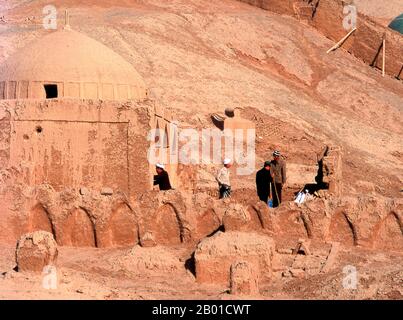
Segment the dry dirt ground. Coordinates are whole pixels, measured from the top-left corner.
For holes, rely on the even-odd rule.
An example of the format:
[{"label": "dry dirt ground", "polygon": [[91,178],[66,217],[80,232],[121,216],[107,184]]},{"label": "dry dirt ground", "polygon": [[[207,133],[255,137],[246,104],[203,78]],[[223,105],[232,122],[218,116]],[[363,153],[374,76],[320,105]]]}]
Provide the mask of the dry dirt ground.
[{"label": "dry dirt ground", "polygon": [[[56,289],[43,289],[41,275],[17,272],[13,271],[14,248],[1,247],[0,270],[6,270],[0,276],[0,299],[168,299],[210,299],[221,300],[238,299],[243,297],[231,295],[226,285],[197,284],[192,268],[187,262],[194,248],[173,247],[169,248],[156,247],[151,249],[138,247],[122,249],[92,249],[64,247],[59,248],[59,259],[57,273],[58,285]],[[277,254],[272,281],[260,283],[260,296],[244,296],[244,298],[263,299],[403,299],[403,257],[400,253],[372,251],[361,249],[341,248],[332,267],[325,272],[320,272],[327,262],[326,258],[331,247],[313,243],[314,254],[307,256],[301,255]],[[346,286],[352,265],[357,271],[357,284],[355,288]],[[297,270],[302,264],[306,269],[304,277],[300,278],[297,273],[292,274],[289,270]],[[288,247],[284,246],[280,250],[286,251]]]},{"label": "dry dirt ground", "polygon": [[358,10],[363,13],[373,18],[379,22],[386,26],[389,25],[390,21],[392,20],[400,14],[403,13],[403,2],[399,0],[380,1],[376,0],[353,0],[352,2],[356,5]]},{"label": "dry dirt ground", "polygon": [[[202,0],[154,0],[132,1],[93,0],[83,2],[75,0],[56,0],[52,2],[59,9],[59,25],[63,24],[62,13],[68,7],[72,27],[107,45],[131,62],[144,78],[154,99],[171,108],[183,126],[211,127],[210,113],[223,111],[226,107],[245,107],[243,116],[257,122],[257,162],[265,160],[275,146],[283,150],[291,169],[291,176],[315,165],[315,154],[326,143],[341,145],[344,151],[343,163],[344,193],[355,195],[372,193],[397,198],[402,196],[403,173],[403,83],[386,76],[340,49],[330,54],[325,53],[334,43],[313,29],[290,17],[278,15],[232,0],[212,1]],[[40,276],[32,276],[10,271],[14,266],[14,248],[1,247],[0,271],[5,272],[0,282],[0,298],[137,299],[172,298],[228,298],[225,287],[196,285],[193,274],[184,267],[192,248],[165,248],[171,255],[166,259],[167,252],[161,253],[161,263],[152,262],[130,270],[130,250],[116,250],[60,248],[59,287],[55,292],[42,289]],[[262,298],[356,298],[403,299],[403,253],[387,253],[344,248],[332,272],[314,274],[308,279],[288,278],[277,273],[277,280],[262,287]],[[42,27],[42,9],[49,1],[5,0],[0,3],[0,63],[29,42],[47,33]],[[396,0],[379,7],[379,1],[356,0],[359,10],[385,23],[402,12],[402,1]],[[343,267],[350,263],[359,268],[360,282],[357,290],[342,289]],[[236,179],[234,187],[253,187],[253,177],[242,181]],[[167,268],[178,274],[176,279],[166,272]],[[302,182],[296,177],[290,179],[297,185]]]}]

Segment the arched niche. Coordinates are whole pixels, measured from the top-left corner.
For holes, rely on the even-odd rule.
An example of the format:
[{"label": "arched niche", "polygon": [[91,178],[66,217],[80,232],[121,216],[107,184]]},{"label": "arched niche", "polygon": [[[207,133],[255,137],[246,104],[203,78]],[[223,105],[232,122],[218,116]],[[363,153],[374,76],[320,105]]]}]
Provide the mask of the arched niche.
[{"label": "arched niche", "polygon": [[155,240],[157,244],[168,245],[176,245],[181,243],[181,237],[180,224],[175,210],[171,204],[165,204],[158,208],[155,213],[155,219],[152,226],[153,232],[155,236]]},{"label": "arched niche", "polygon": [[88,214],[84,209],[80,208],[76,208],[70,212],[65,220],[62,225],[61,236],[61,244],[65,246],[82,247],[96,247],[96,243],[95,232],[94,226]]},{"label": "arched niche", "polygon": [[356,234],[355,229],[352,223],[348,219],[346,215],[343,211],[338,211],[340,212],[335,213],[330,222],[328,237],[330,241],[338,242],[344,245],[348,246],[352,246],[356,244]]},{"label": "arched niche", "polygon": [[51,219],[49,214],[47,210],[40,204],[36,204],[30,211],[28,215],[28,224],[27,229],[28,232],[39,231],[45,231],[51,233],[55,236],[55,234]]},{"label": "arched niche", "polygon": [[383,219],[375,229],[374,240],[374,248],[383,250],[402,251],[403,249],[403,227],[401,222],[398,216],[395,212],[391,212]]},{"label": "arched niche", "polygon": [[210,208],[202,212],[201,214],[197,215],[196,230],[198,240],[203,238],[209,235],[219,228],[220,226],[220,222],[214,210],[215,209]]},{"label": "arched niche", "polygon": [[112,209],[110,216],[106,224],[101,227],[97,232],[97,242],[99,247],[118,247],[133,246],[138,243],[138,226],[137,221],[132,211],[128,205],[124,203],[120,203]]}]

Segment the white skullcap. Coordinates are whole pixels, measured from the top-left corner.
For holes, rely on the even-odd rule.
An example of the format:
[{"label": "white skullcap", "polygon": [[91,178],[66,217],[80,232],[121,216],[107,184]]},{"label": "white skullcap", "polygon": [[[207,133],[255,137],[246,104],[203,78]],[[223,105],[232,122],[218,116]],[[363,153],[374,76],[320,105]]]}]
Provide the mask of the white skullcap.
[{"label": "white skullcap", "polygon": [[230,164],[231,163],[231,159],[227,158],[226,157],[223,161],[223,164],[226,165]]},{"label": "white skullcap", "polygon": [[156,166],[158,168],[165,169],[165,166],[163,164],[159,163],[157,163]]}]

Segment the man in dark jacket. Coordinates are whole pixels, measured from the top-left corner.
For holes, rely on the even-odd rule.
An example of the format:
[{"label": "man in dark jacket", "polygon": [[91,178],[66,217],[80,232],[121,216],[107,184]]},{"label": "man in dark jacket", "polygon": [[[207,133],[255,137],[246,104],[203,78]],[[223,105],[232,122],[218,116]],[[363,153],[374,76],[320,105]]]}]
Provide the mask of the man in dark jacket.
[{"label": "man in dark jacket", "polygon": [[257,193],[259,197],[260,200],[265,202],[267,205],[269,197],[271,197],[270,192],[270,186],[273,180],[271,175],[270,168],[271,163],[270,161],[266,161],[263,168],[259,170],[256,174],[256,183]]},{"label": "man in dark jacket", "polygon": [[271,170],[273,181],[272,185],[273,201],[273,207],[278,207],[282,200],[282,190],[286,182],[286,164],[284,160],[280,158],[280,151],[273,151],[273,159],[271,162]]},{"label": "man in dark jacket", "polygon": [[154,175],[154,185],[159,185],[159,189],[162,190],[168,190],[172,189],[171,184],[170,186],[169,176],[167,172],[165,169],[164,165],[158,163],[157,165],[156,163],[156,169],[157,175]]}]

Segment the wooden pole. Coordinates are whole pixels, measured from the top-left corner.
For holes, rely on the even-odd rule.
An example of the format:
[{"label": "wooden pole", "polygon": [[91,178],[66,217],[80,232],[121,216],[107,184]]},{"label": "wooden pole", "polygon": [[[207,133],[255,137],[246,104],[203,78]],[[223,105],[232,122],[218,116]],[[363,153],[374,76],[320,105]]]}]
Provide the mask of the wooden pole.
[{"label": "wooden pole", "polygon": [[70,24],[69,17],[70,19],[69,14],[69,13],[67,9],[65,11],[65,25],[64,29],[69,30],[70,30]]},{"label": "wooden pole", "polygon": [[384,36],[383,41],[383,46],[382,44],[383,49],[383,53],[382,66],[382,76],[385,77],[385,71],[386,55],[386,40]]},{"label": "wooden pole", "polygon": [[331,48],[327,51],[327,54],[337,49],[350,37],[352,33],[356,31],[357,28],[354,28],[345,36],[337,43]]}]

